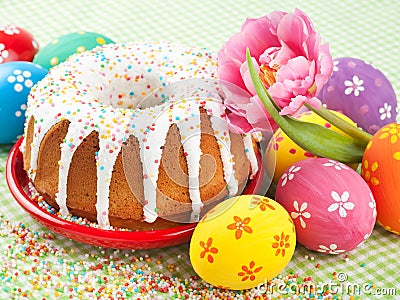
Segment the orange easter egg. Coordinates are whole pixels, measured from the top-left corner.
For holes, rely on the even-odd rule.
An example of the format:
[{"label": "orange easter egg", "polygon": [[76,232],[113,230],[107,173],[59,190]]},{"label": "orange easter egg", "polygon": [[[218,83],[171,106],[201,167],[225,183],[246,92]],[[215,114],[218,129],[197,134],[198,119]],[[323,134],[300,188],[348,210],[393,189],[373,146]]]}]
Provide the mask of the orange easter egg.
[{"label": "orange easter egg", "polygon": [[392,123],[381,127],[375,134],[367,146],[363,157],[362,164],[361,174],[369,186],[375,199],[377,208],[377,220],[385,229],[396,234],[400,234],[400,186],[399,182],[400,166],[400,124]]}]

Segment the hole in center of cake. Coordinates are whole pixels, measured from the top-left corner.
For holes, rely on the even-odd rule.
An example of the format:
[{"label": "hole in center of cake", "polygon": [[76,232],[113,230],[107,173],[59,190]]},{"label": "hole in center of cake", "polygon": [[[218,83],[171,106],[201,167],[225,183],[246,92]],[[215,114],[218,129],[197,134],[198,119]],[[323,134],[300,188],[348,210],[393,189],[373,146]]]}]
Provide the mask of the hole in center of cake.
[{"label": "hole in center of cake", "polygon": [[129,73],[129,72],[124,75],[116,76],[107,82],[107,85],[102,86],[99,91],[101,95],[101,104],[111,106],[116,109],[121,108],[125,109],[144,108],[153,107],[162,103],[165,98],[162,87],[166,84],[161,81],[160,76],[156,76],[149,74]]}]

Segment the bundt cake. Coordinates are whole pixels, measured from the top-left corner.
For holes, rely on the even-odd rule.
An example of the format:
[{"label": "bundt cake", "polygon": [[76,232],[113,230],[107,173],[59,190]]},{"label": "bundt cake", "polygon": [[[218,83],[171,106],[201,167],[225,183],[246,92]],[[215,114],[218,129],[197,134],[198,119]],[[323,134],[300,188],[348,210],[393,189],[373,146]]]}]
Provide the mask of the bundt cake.
[{"label": "bundt cake", "polygon": [[112,226],[140,230],[151,230],[171,227],[181,223],[197,221],[206,208],[227,197],[240,193],[248,178],[257,172],[257,164],[251,137],[231,133],[224,118],[225,110],[222,102],[208,96],[210,92],[196,85],[196,78],[202,82],[215,79],[217,66],[215,55],[202,48],[181,47],[165,43],[138,43],[110,44],[79,54],[72,55],[67,61],[51,69],[48,75],[32,89],[28,101],[24,139],[21,149],[24,159],[24,168],[36,189],[50,205],[59,210],[62,215],[72,214],[97,222],[100,229]]}]

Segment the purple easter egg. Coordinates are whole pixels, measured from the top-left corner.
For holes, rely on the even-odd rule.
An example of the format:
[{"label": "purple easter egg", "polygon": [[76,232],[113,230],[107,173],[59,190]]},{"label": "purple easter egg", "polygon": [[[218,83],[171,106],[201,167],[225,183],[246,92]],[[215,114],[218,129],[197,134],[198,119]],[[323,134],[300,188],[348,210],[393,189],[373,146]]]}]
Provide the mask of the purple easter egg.
[{"label": "purple easter egg", "polygon": [[353,250],[367,239],[372,232],[376,219],[376,208],[375,201],[368,186],[359,174],[348,166],[336,161],[325,158],[312,158],[298,162],[293,165],[283,174],[278,183],[276,191],[276,199],[290,214],[295,224],[297,241],[309,249],[323,253],[332,254],[338,254]]},{"label": "purple easter egg", "polygon": [[379,70],[362,60],[356,58],[345,57],[334,59],[334,69],[331,77],[318,95],[319,99],[330,109],[340,111],[352,119],[361,128],[369,133],[373,134],[380,128],[385,125],[396,121],[397,109],[398,111],[396,96],[393,88],[386,76]]}]

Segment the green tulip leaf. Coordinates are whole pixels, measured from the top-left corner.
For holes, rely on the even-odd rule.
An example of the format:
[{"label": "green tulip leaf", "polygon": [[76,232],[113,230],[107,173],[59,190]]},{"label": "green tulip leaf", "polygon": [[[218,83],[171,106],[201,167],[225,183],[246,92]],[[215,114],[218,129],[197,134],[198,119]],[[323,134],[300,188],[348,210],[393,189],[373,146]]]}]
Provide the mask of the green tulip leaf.
[{"label": "green tulip leaf", "polygon": [[365,142],[353,138],[328,129],[320,125],[301,121],[289,116],[283,116],[279,114],[280,110],[275,102],[266,89],[259,76],[259,75],[252,62],[249,49],[246,50],[246,58],[253,84],[259,98],[268,112],[277,124],[282,130],[287,135],[298,145],[302,148],[312,153],[317,156],[330,158],[345,163],[360,163],[366,146]]},{"label": "green tulip leaf", "polygon": [[331,111],[324,107],[317,109],[307,104],[304,104],[307,108],[326,120],[330,123],[335,125],[338,128],[350,136],[359,141],[366,146],[373,136],[347,122],[331,112]]}]

